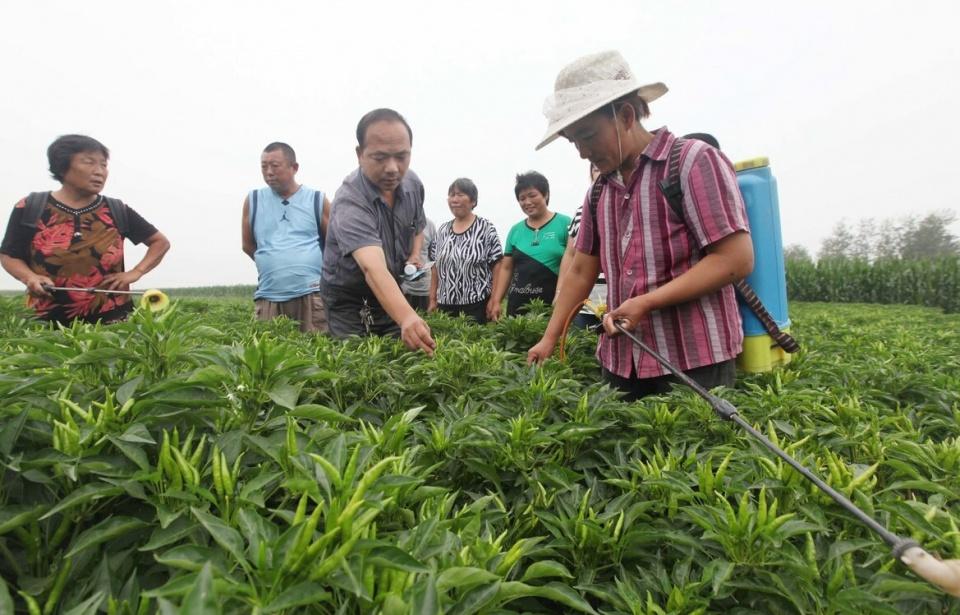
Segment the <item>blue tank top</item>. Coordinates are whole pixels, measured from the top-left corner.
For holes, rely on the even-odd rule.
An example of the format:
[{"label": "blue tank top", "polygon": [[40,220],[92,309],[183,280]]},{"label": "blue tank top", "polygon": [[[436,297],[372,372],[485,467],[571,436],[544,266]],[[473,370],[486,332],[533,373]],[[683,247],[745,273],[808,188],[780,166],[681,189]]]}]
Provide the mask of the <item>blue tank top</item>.
[{"label": "blue tank top", "polygon": [[[249,198],[256,249],[254,257],[258,272],[258,285],[254,295],[255,299],[266,299],[273,302],[285,302],[318,291],[322,272],[322,252],[318,235],[318,225],[314,205],[315,193],[319,192],[321,215],[323,204],[323,193],[302,185],[297,192],[286,199],[286,206],[278,194],[268,187],[263,187],[250,193]],[[257,204],[255,216],[253,212],[254,192]]]}]

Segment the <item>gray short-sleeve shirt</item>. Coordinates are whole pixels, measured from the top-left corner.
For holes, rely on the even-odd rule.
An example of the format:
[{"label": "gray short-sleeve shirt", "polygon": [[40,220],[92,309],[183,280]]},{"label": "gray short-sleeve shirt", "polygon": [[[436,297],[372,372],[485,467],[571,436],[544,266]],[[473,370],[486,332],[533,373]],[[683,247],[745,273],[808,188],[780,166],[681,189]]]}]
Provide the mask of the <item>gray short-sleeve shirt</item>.
[{"label": "gray short-sleeve shirt", "polygon": [[426,220],[423,208],[424,198],[424,185],[413,171],[408,170],[397,189],[394,207],[388,207],[380,197],[378,189],[362,173],[358,168],[346,177],[333,198],[323,257],[322,285],[365,294],[370,294],[362,271],[351,254],[357,249],[369,246],[377,246],[383,249],[388,268],[394,277],[398,278],[411,251],[415,235],[424,229]]}]

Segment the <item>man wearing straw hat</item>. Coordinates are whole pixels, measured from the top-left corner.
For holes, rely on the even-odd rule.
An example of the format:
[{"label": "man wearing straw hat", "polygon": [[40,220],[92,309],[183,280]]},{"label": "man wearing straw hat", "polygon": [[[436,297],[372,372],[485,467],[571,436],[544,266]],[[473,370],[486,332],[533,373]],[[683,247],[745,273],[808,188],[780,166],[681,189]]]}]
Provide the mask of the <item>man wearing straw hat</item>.
[{"label": "man wearing straw hat", "polygon": [[674,213],[659,187],[668,174],[668,160],[677,138],[664,127],[650,132],[640,122],[649,116],[649,104],[667,92],[664,83],[641,84],[621,55],[612,51],[581,57],[559,72],[553,94],[543,106],[549,127],[537,150],[562,135],[602,173],[585,200],[575,255],[543,338],[528,352],[528,362],[543,362],[553,351],[568,316],[587,296],[601,268],[607,279],[607,312],[597,352],[605,379],[632,399],[669,390],[673,380],[660,365],[615,330],[615,320],[707,388],[735,383],[735,358],[742,347],[742,326],[732,283],[751,273],[753,254],[744,205],[731,164],[720,151],[698,140],[682,140],[677,149],[683,198],[683,218]]}]

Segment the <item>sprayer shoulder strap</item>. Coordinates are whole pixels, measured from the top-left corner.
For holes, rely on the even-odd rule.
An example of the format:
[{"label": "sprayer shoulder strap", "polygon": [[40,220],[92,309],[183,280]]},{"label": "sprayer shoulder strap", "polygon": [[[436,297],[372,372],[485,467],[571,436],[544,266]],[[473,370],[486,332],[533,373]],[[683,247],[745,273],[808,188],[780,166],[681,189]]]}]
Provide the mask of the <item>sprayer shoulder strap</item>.
[{"label": "sprayer shoulder strap", "polygon": [[[750,309],[770,336],[785,352],[792,353],[799,351],[799,345],[793,337],[781,330],[756,293],[746,280],[742,279],[733,284],[741,299]],[[685,139],[675,139],[668,158],[668,170],[667,177],[659,182],[659,187],[670,207],[680,221],[686,224],[683,208],[683,192],[680,174],[680,158]]]},{"label": "sprayer shoulder strap", "polygon": [[49,198],[50,192],[45,190],[44,192],[33,192],[28,195],[25,200],[25,208],[22,219],[22,225],[35,229],[45,206]]},{"label": "sprayer shoulder strap", "polygon": [[[25,208],[21,224],[35,230],[50,196],[49,191],[31,193],[26,197]],[[122,237],[126,237],[129,225],[129,218],[126,205],[119,199],[108,197],[103,197],[103,201],[107,204],[111,217],[118,232]]]},{"label": "sprayer shoulder strap", "polygon": [[256,244],[255,227],[258,205],[258,190],[255,189],[250,192],[249,199],[249,220],[251,236]]},{"label": "sprayer shoulder strap", "polygon": [[128,208],[120,199],[109,197],[104,197],[104,201],[106,202],[115,226],[120,236],[126,238],[129,228],[129,223]]}]

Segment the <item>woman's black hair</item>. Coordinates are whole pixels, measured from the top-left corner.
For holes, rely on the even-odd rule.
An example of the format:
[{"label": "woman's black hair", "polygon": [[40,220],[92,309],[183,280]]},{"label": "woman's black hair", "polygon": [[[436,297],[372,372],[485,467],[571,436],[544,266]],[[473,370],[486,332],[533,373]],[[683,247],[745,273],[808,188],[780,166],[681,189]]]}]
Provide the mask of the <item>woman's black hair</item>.
[{"label": "woman's black hair", "polygon": [[528,171],[528,172],[516,175],[515,196],[518,201],[520,200],[520,193],[524,190],[531,188],[537,189],[544,197],[548,205],[549,203],[549,183],[546,177],[540,173],[535,171]]},{"label": "woman's black hair", "polygon": [[47,149],[47,154],[50,173],[55,180],[62,182],[69,168],[74,155],[84,152],[100,152],[105,158],[109,159],[109,151],[102,143],[88,136],[75,134],[59,136]]},{"label": "woman's black hair", "polygon": [[456,178],[448,189],[448,197],[455,189],[461,192],[469,198],[475,207],[478,201],[478,190],[474,182],[468,178]]}]

